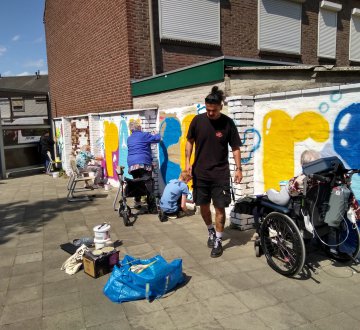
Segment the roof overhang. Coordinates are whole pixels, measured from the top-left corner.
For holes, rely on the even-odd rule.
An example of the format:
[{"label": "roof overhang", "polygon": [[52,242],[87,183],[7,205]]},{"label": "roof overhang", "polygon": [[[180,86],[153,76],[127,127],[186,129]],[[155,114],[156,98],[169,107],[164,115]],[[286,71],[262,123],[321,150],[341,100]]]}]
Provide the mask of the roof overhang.
[{"label": "roof overhang", "polygon": [[10,89],[4,88],[0,88],[0,97],[2,98],[13,97],[28,96],[43,95],[47,95],[47,92],[34,91],[26,90]]},{"label": "roof overhang", "polygon": [[202,62],[176,70],[171,71],[158,75],[152,76],[148,78],[132,81],[131,84],[132,96],[135,97],[152,94],[193,86],[215,82],[224,81],[225,69],[231,67],[271,66],[285,66],[289,65],[293,66],[300,65],[295,63],[278,61],[260,60],[238,57],[223,56],[214,59]]}]

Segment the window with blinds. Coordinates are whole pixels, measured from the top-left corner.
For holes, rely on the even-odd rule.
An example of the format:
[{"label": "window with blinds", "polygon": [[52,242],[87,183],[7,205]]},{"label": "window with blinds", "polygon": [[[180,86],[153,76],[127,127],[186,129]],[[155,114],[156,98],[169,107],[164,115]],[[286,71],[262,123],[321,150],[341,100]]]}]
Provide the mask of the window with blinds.
[{"label": "window with blinds", "polygon": [[177,40],[198,43],[216,45],[220,45],[220,0],[158,0],[159,6],[159,18],[160,36],[161,40]]},{"label": "window with blinds", "polygon": [[258,13],[258,47],[260,50],[280,52],[294,54],[301,54],[301,26],[302,4],[305,0],[259,0]]},{"label": "window with blinds", "polygon": [[337,24],[337,12],[341,10],[342,6],[340,4],[334,3],[327,1],[321,1],[320,6],[319,12],[318,33],[318,57],[333,59],[337,58],[336,57],[336,46]]},{"label": "window with blinds", "polygon": [[24,103],[24,99],[21,97],[13,97],[11,98],[12,110],[14,112],[24,112],[25,110]]},{"label": "window with blinds", "polygon": [[356,8],[354,8],[352,12],[352,14],[350,24],[350,34],[349,53],[349,60],[352,61],[360,61],[360,9]]}]

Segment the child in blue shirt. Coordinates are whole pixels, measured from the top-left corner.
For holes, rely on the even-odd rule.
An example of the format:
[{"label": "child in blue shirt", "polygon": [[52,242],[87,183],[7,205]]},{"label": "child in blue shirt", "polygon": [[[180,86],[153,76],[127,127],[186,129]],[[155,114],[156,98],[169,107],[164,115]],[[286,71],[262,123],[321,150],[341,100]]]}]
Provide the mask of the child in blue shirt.
[{"label": "child in blue shirt", "polygon": [[164,190],[163,194],[160,200],[160,220],[165,221],[169,218],[174,218],[178,217],[180,211],[182,211],[186,214],[188,210],[187,203],[187,198],[189,191],[187,184],[191,179],[191,175],[186,171],[182,171],[178,179],[174,179],[169,182],[166,186]]}]

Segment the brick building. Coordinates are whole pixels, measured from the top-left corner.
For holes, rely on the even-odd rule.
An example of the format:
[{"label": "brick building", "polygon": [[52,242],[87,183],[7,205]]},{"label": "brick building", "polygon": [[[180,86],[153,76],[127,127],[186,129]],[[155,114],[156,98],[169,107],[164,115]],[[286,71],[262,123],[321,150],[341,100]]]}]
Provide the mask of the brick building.
[{"label": "brick building", "polygon": [[[360,63],[360,0],[337,0],[327,1],[305,0],[191,0],[116,0],[112,1],[98,0],[81,1],[77,0],[46,0],[44,19],[46,31],[50,89],[52,100],[53,117],[133,108],[133,97],[189,86],[224,81],[226,68],[234,66],[289,64],[352,66]],[[185,75],[174,77],[173,82],[168,77],[167,72],[194,65],[198,70]],[[157,86],[158,81],[142,80],[155,75],[165,79]],[[205,61],[209,64],[199,69],[197,64]]]}]

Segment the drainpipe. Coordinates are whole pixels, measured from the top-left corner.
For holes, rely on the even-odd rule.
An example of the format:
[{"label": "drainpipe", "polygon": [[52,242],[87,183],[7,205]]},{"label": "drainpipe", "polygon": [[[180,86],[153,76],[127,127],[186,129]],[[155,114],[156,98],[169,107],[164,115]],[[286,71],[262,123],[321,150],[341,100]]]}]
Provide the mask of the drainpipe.
[{"label": "drainpipe", "polygon": [[156,71],[155,52],[154,38],[153,19],[153,15],[152,0],[148,0],[149,10],[149,19],[150,37],[150,46],[151,56],[152,70],[152,74],[153,76],[156,75]]}]

